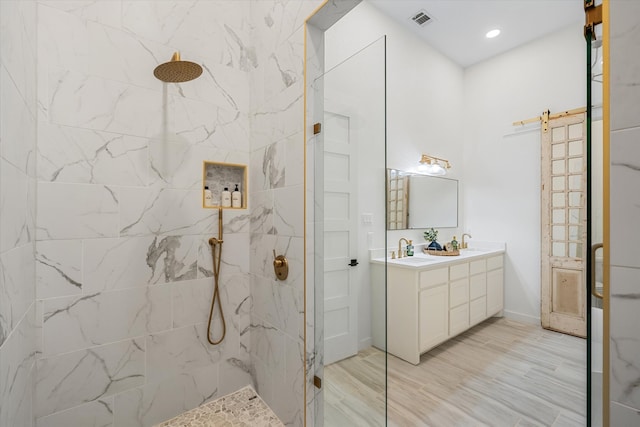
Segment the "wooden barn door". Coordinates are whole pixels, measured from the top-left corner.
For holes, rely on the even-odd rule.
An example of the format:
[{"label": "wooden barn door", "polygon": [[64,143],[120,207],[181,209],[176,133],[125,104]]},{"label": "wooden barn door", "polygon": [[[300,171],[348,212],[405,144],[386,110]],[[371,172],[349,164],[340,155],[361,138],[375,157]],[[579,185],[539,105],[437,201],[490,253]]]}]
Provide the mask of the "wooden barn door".
[{"label": "wooden barn door", "polygon": [[544,328],[582,337],[586,337],[586,259],[587,255],[586,238],[586,130],[585,113],[580,113],[549,120],[548,130],[542,130],[542,157],[541,170],[542,174],[541,251],[541,323]]}]

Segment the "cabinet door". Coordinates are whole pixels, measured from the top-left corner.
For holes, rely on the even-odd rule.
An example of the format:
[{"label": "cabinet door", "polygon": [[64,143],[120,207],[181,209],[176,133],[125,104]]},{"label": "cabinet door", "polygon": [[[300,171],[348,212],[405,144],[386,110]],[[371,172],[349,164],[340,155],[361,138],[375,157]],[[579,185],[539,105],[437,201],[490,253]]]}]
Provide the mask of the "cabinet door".
[{"label": "cabinet door", "polygon": [[487,272],[487,316],[492,316],[503,309],[503,269],[498,269]]},{"label": "cabinet door", "polygon": [[419,342],[420,352],[423,352],[442,342],[448,338],[448,317],[449,313],[448,306],[448,285],[443,285],[420,291],[419,295]]}]

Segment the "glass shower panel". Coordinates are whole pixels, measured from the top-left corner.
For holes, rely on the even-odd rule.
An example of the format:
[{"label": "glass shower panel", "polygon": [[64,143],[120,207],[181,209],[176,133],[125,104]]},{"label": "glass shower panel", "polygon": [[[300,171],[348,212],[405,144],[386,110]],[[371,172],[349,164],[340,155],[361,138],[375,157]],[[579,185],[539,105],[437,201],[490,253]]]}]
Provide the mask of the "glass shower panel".
[{"label": "glass shower panel", "polygon": [[[320,403],[316,408],[325,427],[355,425],[386,426],[386,277],[384,264],[373,265],[369,262],[371,249],[386,247],[386,126],[385,39],[381,38],[346,59],[314,82],[317,98],[322,100],[324,116],[314,147],[314,202],[315,268],[314,272],[316,373],[322,380]],[[373,271],[382,268],[382,273]]]},{"label": "glass shower panel", "polygon": [[[588,403],[588,426],[599,427],[603,425],[603,365],[604,345],[603,326],[604,322],[602,297],[605,279],[603,271],[602,243],[604,238],[603,231],[603,177],[604,169],[603,146],[603,52],[602,23],[594,27],[594,34],[587,33],[587,59],[586,63],[588,80],[587,89],[587,136],[588,176],[587,187],[588,201],[586,208],[588,216],[587,231],[587,243],[590,247],[589,266],[590,306],[590,314],[588,328],[588,339],[587,370],[589,405]],[[569,143],[569,155],[576,154],[580,148]],[[568,185],[572,187],[571,177]]]}]

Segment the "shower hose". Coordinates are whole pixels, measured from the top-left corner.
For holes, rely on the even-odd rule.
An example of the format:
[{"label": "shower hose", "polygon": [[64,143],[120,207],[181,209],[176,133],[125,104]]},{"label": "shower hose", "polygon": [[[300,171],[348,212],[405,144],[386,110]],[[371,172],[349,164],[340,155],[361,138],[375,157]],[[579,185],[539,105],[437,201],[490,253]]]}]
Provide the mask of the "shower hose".
[{"label": "shower hose", "polygon": [[[213,295],[211,302],[207,333],[207,338],[210,344],[216,345],[223,341],[226,333],[226,325],[223,311],[220,298],[219,285],[219,276],[221,260],[222,245],[223,241],[213,237],[208,240],[212,248],[214,288]],[[211,340],[211,330],[213,314],[216,302],[217,300],[222,326],[222,333],[220,339],[216,341]]]}]

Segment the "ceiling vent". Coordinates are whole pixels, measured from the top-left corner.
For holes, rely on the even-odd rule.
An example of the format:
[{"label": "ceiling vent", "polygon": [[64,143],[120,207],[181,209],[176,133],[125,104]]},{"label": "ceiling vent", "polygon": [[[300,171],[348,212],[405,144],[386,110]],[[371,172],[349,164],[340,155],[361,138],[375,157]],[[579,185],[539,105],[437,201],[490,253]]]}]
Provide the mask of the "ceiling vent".
[{"label": "ceiling vent", "polygon": [[417,24],[420,26],[423,26],[431,20],[431,17],[427,15],[426,11],[422,10],[419,11],[413,15],[411,19]]}]

